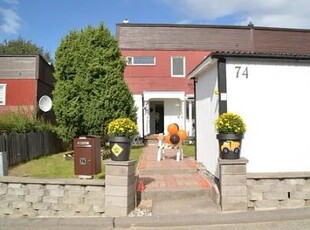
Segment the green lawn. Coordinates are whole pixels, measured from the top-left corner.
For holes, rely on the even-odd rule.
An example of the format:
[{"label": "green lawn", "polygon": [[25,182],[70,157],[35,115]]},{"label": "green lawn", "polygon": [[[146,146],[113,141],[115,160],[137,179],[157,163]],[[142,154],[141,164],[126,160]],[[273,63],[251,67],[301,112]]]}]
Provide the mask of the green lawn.
[{"label": "green lawn", "polygon": [[[10,167],[9,172],[9,176],[25,176],[39,178],[77,178],[78,176],[74,174],[74,160],[64,160],[64,153],[59,153],[49,156],[43,157],[12,167]],[[130,159],[138,162],[143,150],[143,146],[133,146],[131,150]],[[184,155],[194,157],[195,153],[195,147],[192,145],[183,145]],[[95,179],[104,178],[105,174],[105,165],[103,160],[101,166],[102,169],[100,173],[94,176]]]},{"label": "green lawn", "polygon": [[195,145],[186,145],[186,144],[182,146],[183,148],[184,155],[188,156],[189,157],[195,158]]}]

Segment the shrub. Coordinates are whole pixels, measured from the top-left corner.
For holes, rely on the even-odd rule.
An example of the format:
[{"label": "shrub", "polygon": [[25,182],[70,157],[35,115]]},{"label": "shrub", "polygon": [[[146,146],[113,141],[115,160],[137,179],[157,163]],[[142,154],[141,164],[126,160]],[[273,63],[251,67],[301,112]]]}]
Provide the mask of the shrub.
[{"label": "shrub", "polygon": [[50,131],[54,132],[55,129],[54,126],[49,123],[48,123],[41,118],[36,119],[34,115],[26,112],[22,110],[19,110],[15,112],[11,111],[8,111],[0,114],[0,132],[4,132],[11,133],[9,132],[25,133],[33,131],[33,132],[46,131]]}]

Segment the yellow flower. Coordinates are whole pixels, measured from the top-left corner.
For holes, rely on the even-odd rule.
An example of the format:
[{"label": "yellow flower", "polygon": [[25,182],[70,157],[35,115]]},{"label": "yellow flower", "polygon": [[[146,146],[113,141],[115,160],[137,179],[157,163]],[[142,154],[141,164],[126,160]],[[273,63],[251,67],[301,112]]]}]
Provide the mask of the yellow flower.
[{"label": "yellow flower", "polygon": [[119,118],[115,120],[114,120],[108,124],[108,127],[107,134],[111,136],[122,136],[127,137],[132,139],[137,133],[137,126],[135,122],[128,118]]},{"label": "yellow flower", "polygon": [[220,115],[216,121],[215,126],[215,127],[218,132],[218,133],[225,134],[231,133],[238,134],[243,134],[246,130],[246,126],[242,118],[237,114],[229,112],[228,112]]}]

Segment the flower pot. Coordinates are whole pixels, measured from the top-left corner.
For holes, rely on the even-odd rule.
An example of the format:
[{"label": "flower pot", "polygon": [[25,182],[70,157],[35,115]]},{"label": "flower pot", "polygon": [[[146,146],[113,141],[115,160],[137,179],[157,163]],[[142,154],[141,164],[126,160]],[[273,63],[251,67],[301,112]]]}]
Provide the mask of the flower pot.
[{"label": "flower pot", "polygon": [[217,134],[217,138],[219,141],[219,145],[220,157],[223,159],[239,159],[240,157],[242,140],[244,136],[243,134]]},{"label": "flower pot", "polygon": [[109,138],[110,147],[111,155],[111,160],[116,161],[128,161],[130,153],[132,140],[126,137],[115,137],[113,136]]}]

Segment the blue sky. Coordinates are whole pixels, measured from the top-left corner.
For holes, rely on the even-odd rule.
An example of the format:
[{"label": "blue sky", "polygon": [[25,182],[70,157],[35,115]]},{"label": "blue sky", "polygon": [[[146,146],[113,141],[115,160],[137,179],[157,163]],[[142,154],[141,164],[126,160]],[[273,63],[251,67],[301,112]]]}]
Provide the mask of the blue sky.
[{"label": "blue sky", "polygon": [[15,39],[19,36],[32,42],[50,52],[51,56],[54,57],[54,53],[60,43],[62,38],[72,30],[79,30],[84,28],[88,25],[96,26],[102,21],[110,30],[114,36],[116,24],[122,22],[124,18],[128,18],[131,23],[154,23],[211,24],[238,25],[246,25],[251,21],[257,26],[285,27],[310,29],[310,0],[261,0],[0,0],[0,41]]}]

